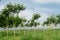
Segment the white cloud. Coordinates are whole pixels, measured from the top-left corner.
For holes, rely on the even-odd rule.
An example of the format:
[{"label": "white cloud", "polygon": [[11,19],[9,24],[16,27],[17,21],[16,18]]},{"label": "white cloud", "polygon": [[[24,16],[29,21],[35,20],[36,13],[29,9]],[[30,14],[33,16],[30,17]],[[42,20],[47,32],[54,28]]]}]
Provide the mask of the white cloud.
[{"label": "white cloud", "polygon": [[54,3],[52,2],[56,3],[60,3],[60,0],[31,0],[34,2],[43,3],[41,4],[48,3]]},{"label": "white cloud", "polygon": [[42,22],[46,21],[46,19],[50,16],[47,14],[41,13],[40,12],[41,16],[38,21],[41,23],[44,23]]},{"label": "white cloud", "polygon": [[24,17],[28,19],[31,19],[33,12],[31,10],[27,9],[28,10],[25,10],[19,13],[20,18],[21,17]]},{"label": "white cloud", "polygon": [[36,12],[37,11],[45,12],[43,11],[47,12],[51,12],[56,10],[53,9],[41,7],[35,8]]},{"label": "white cloud", "polygon": [[0,10],[4,8],[4,6],[0,6]]}]

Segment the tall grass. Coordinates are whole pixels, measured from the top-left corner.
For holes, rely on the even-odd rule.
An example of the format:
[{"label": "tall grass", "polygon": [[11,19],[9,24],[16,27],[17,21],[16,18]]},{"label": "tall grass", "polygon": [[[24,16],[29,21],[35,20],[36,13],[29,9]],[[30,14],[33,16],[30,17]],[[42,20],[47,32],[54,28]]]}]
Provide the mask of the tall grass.
[{"label": "tall grass", "polygon": [[[22,30],[20,32],[17,30],[16,29],[15,38],[14,36],[14,32],[12,30],[8,32],[8,37],[6,36],[7,34],[6,32],[0,31],[0,40],[60,40],[60,29],[54,29],[56,30],[50,29],[52,30],[35,30],[35,33],[34,30]],[[24,31],[25,31],[25,35],[24,36]]]}]

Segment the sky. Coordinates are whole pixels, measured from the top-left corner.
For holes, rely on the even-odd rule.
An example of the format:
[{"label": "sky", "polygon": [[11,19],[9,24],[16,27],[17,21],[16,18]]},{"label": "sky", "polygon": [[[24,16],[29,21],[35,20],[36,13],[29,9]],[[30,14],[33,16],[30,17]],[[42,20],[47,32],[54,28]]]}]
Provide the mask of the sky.
[{"label": "sky", "polygon": [[31,19],[32,15],[32,14],[37,13],[39,13],[41,15],[41,19],[40,17],[38,21],[41,22],[45,21],[47,18],[48,17],[51,15],[55,15],[60,13],[60,0],[1,0],[0,3],[0,10],[3,8],[10,2],[13,4],[15,3],[20,4],[25,4],[23,5],[27,8],[25,10],[19,13],[19,17],[21,14],[21,17],[24,17],[28,19]]}]

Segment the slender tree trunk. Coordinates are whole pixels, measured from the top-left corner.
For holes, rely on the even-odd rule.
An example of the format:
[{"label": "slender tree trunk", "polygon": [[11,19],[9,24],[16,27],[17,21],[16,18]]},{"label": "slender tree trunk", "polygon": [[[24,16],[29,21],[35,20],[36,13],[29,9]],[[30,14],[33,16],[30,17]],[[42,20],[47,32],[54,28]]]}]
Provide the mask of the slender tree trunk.
[{"label": "slender tree trunk", "polygon": [[[3,36],[4,34],[3,38],[5,35],[5,27],[3,31],[4,32]],[[5,38],[3,39],[5,40]]]},{"label": "slender tree trunk", "polygon": [[20,33],[21,31],[19,26],[19,28],[19,35]]},{"label": "slender tree trunk", "polygon": [[24,28],[24,38],[25,36],[25,32],[26,30]]},{"label": "slender tree trunk", "polygon": [[14,32],[13,40],[15,40],[15,26],[13,24],[13,34]]},{"label": "slender tree trunk", "polygon": [[8,36],[8,25],[7,27],[7,38]]},{"label": "slender tree trunk", "polygon": [[13,36],[13,40],[15,40],[15,24],[14,21],[12,27],[13,25],[13,31],[14,35]]},{"label": "slender tree trunk", "polygon": [[13,24],[14,32],[14,38],[15,36],[15,26]]},{"label": "slender tree trunk", "polygon": [[7,31],[6,29],[7,33],[7,38],[8,36],[8,20],[7,22],[8,18],[6,18],[6,23]]}]

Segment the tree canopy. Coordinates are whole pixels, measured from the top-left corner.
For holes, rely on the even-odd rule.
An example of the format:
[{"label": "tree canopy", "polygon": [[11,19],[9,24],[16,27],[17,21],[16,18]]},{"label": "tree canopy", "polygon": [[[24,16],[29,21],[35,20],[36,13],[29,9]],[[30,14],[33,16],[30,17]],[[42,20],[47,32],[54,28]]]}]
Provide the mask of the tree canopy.
[{"label": "tree canopy", "polygon": [[36,21],[42,16],[40,14],[34,13],[31,19],[31,21],[30,19],[26,25],[26,26],[30,26],[30,27],[34,26],[37,27],[35,26],[40,25],[40,23]]},{"label": "tree canopy", "polygon": [[[17,26],[18,28],[19,24],[20,24],[25,21],[23,20],[25,19],[20,18],[18,15],[19,12],[25,10],[25,7],[21,4],[12,4],[10,3],[6,5],[4,9],[2,9],[2,11],[0,13],[0,20],[1,18],[0,23],[0,27],[5,27],[10,26],[8,27],[13,27],[14,24],[16,28]],[[14,14],[18,14],[16,16],[16,18]]]}]

